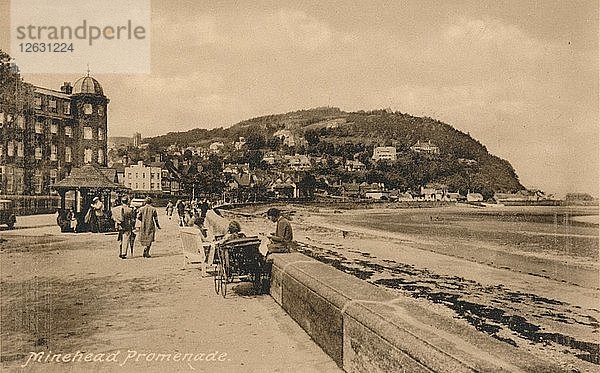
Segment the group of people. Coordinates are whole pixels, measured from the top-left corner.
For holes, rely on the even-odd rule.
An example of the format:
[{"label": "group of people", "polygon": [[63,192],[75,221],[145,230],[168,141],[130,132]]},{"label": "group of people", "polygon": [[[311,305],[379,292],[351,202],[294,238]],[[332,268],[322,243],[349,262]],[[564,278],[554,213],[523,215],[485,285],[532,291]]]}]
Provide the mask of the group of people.
[{"label": "group of people", "polygon": [[[156,230],[161,228],[158,219],[157,209],[152,206],[152,199],[149,197],[145,198],[143,206],[137,209],[130,206],[130,200],[128,196],[121,197],[121,204],[113,208],[112,214],[118,234],[119,250],[119,257],[126,260],[128,251],[133,255],[136,237],[139,235],[138,242],[144,247],[143,258],[151,258],[150,252],[151,246],[155,239]],[[136,222],[139,221],[139,229],[136,229]]]},{"label": "group of people", "polygon": [[[151,205],[153,200],[149,197],[145,198],[143,206],[137,209],[131,206],[129,196],[125,195],[115,202],[116,206],[110,211],[118,234],[119,250],[119,258],[126,259],[128,254],[133,255],[136,240],[144,248],[143,258],[151,258],[150,251],[152,244],[155,240],[156,230],[161,228],[159,223],[157,209]],[[208,199],[200,201],[186,201],[178,200],[174,205],[170,200],[166,207],[166,215],[170,220],[176,210],[178,217],[178,226],[198,227],[206,238],[205,222],[211,206]],[[270,254],[290,251],[293,243],[293,233],[290,223],[277,208],[270,208],[265,215],[277,226],[274,233],[268,235],[270,242],[267,246],[267,253],[263,258],[266,263],[270,262]],[[85,221],[89,226],[92,232],[100,232],[100,222],[104,212],[104,205],[97,196],[93,201],[85,217]],[[233,239],[245,236],[238,221],[230,221],[226,233],[216,244],[224,244]],[[73,217],[59,212],[59,219],[63,225]]]},{"label": "group of people", "polygon": [[[267,212],[267,216],[276,226],[275,232],[268,235],[270,242],[267,246],[267,251],[265,255],[258,253],[256,258],[258,262],[258,267],[262,277],[261,284],[261,292],[267,292],[270,285],[270,279],[272,264],[272,258],[271,254],[278,253],[284,253],[292,251],[293,247],[293,232],[290,222],[284,217],[279,209],[275,208],[270,208]],[[236,220],[229,222],[227,232],[217,243],[217,245],[226,245],[229,241],[244,237],[246,236],[241,230],[240,224]],[[226,254],[223,259],[226,267],[228,267],[230,258]]]},{"label": "group of people", "polygon": [[179,226],[192,226],[196,225],[201,226],[206,218],[207,213],[211,208],[211,204],[205,197],[202,201],[196,200],[189,201],[177,200],[175,204],[169,201],[166,208],[167,217],[171,220],[172,217],[175,210],[177,211]]},{"label": "group of people", "polygon": [[61,232],[89,232],[96,233],[110,231],[112,230],[112,220],[107,215],[104,210],[104,204],[99,197],[94,197],[91,204],[85,214],[78,213],[76,214],[73,209],[59,209],[57,213],[57,223],[61,229]]},{"label": "group of people", "polygon": [[[270,242],[267,246],[267,251],[264,258],[266,261],[270,261],[270,254],[290,252],[293,247],[293,232],[290,222],[284,217],[279,209],[275,208],[270,208],[266,214],[269,220],[276,224],[275,232],[267,235],[270,241]],[[236,221],[234,220],[229,223],[227,232],[217,243],[221,245],[225,244],[229,241],[235,239],[240,238],[245,236],[241,229],[241,225]]]}]

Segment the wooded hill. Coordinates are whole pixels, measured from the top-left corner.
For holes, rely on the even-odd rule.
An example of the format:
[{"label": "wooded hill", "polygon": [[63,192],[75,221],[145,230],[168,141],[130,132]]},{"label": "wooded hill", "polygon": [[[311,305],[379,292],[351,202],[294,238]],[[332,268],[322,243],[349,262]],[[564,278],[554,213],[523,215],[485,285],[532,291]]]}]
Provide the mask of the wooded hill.
[{"label": "wooded hill", "polygon": [[[282,150],[289,154],[300,153],[329,158],[358,159],[367,165],[367,171],[358,174],[346,172],[339,167],[326,167],[315,169],[315,174],[334,174],[344,181],[352,180],[374,182],[384,182],[389,188],[414,189],[429,183],[446,184],[452,191],[460,190],[463,194],[470,190],[480,192],[489,197],[495,192],[508,192],[524,189],[510,163],[489,153],[486,147],[468,135],[443,122],[427,117],[416,117],[408,114],[386,110],[345,112],[337,108],[325,107],[254,118],[240,122],[228,128],[204,129],[194,129],[184,132],[174,132],[144,140],[154,146],[165,147],[174,144],[182,146],[195,145],[206,145],[214,141],[222,141],[227,144],[245,136],[249,151],[253,151],[255,158],[257,151]],[[396,146],[398,159],[394,162],[371,162],[374,146]],[[440,153],[435,155],[414,152],[409,148],[418,141],[429,141],[439,147]],[[288,130],[298,140],[292,148],[283,145],[272,134],[283,129]]]}]

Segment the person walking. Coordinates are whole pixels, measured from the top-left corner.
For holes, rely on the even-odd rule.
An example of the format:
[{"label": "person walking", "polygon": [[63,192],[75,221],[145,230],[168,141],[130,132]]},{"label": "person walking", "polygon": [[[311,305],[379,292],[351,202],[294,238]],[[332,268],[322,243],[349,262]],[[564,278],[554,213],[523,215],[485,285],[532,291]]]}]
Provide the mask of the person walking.
[{"label": "person walking", "polygon": [[152,201],[151,197],[146,197],[145,201],[145,205],[140,208],[139,207],[137,219],[141,221],[139,232],[139,242],[144,247],[143,258],[150,258],[150,248],[155,239],[156,229],[161,229],[158,221],[157,210],[151,205]]},{"label": "person walking", "polygon": [[174,210],[174,206],[172,202],[170,201],[169,201],[166,207],[166,214],[168,217],[170,221]]},{"label": "person walking", "polygon": [[177,213],[178,213],[179,222],[179,226],[185,226],[185,205],[183,201],[182,200],[178,200],[176,204]]},{"label": "person walking", "polygon": [[204,198],[202,204],[200,205],[201,215],[200,215],[202,219],[205,219],[208,211],[209,209],[209,204],[207,198]]},{"label": "person walking", "polygon": [[135,237],[133,231],[135,224],[135,212],[129,205],[129,196],[123,196],[121,205],[114,208],[113,213],[113,219],[115,220],[115,224],[118,231],[119,251],[119,257],[126,260],[128,248],[131,247],[131,253],[133,256],[133,245]]}]

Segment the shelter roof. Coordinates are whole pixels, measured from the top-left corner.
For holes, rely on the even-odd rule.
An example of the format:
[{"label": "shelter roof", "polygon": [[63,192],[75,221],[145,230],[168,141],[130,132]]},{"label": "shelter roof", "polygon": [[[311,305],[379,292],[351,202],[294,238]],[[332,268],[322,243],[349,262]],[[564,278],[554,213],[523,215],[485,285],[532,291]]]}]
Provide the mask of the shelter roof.
[{"label": "shelter roof", "polygon": [[53,185],[53,189],[74,189],[79,188],[112,189],[116,190],[121,189],[127,189],[127,188],[110,180],[103,172],[102,170],[92,165],[85,165],[81,167],[72,169],[70,175]]}]

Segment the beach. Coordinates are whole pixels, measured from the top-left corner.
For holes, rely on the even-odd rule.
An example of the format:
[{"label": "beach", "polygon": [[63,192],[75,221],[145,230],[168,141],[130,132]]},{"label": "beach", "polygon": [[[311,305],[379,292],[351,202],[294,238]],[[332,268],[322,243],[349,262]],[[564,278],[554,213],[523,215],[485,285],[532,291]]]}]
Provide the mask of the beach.
[{"label": "beach", "polygon": [[[288,213],[294,227],[299,251],[364,280],[419,300],[441,313],[460,320],[491,337],[530,352],[541,359],[555,362],[567,369],[594,370],[598,363],[599,342],[598,225],[573,221],[572,216],[597,216],[598,208],[526,207],[485,208],[453,207],[425,209],[345,209],[298,205],[282,206]],[[265,209],[248,207],[237,217],[249,231],[259,231],[269,224],[260,214]]]}]

